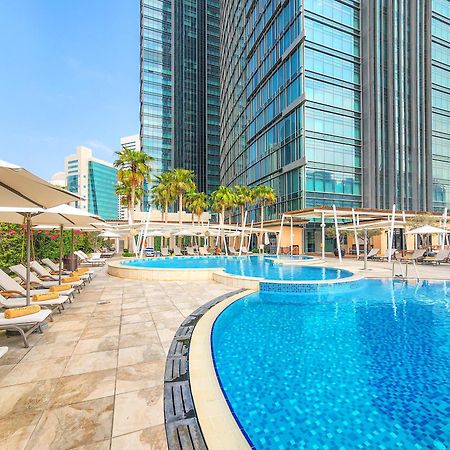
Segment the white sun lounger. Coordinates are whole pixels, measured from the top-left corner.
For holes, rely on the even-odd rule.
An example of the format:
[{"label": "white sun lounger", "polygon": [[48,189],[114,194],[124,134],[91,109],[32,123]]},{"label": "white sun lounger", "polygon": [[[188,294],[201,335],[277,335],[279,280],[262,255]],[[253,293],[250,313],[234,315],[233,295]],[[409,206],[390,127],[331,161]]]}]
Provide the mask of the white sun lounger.
[{"label": "white sun lounger", "polygon": [[[37,275],[30,271],[30,282],[34,285],[41,286],[44,288],[49,288],[53,286],[56,286],[60,283],[57,281],[50,281],[42,280],[36,276]],[[22,281],[26,282],[26,268],[21,264],[13,266],[8,267],[23,280]],[[72,287],[71,294],[74,288],[79,292],[84,285],[84,281],[80,280],[80,281],[69,283]],[[64,291],[60,291],[68,295],[69,295],[69,289]]]},{"label": "white sun lounger", "polygon": [[442,249],[437,252],[435,256],[429,257],[424,257],[422,262],[425,263],[435,264],[439,264],[445,262],[449,259],[450,254],[450,250],[446,249]]},{"label": "white sun lounger", "polygon": [[[26,289],[5,273],[4,271],[0,269],[0,287],[8,293],[16,293],[23,296],[26,296]],[[49,289],[30,289],[30,295],[49,293]],[[72,287],[71,289],[64,291],[59,292],[60,295],[64,295],[69,297],[69,299],[73,298],[74,293],[74,289]]]},{"label": "white sun lounger", "polygon": [[[43,260],[42,258],[42,263],[46,266],[52,271],[54,275],[59,273],[59,266],[49,258],[44,258]],[[90,275],[91,279],[95,276],[95,270],[97,269],[92,270],[92,269],[88,271],[87,270],[86,274]],[[66,275],[70,275],[72,273],[69,271],[65,271],[65,270],[61,272]]]},{"label": "white sun lounger", "polygon": [[186,247],[186,252],[188,256],[195,256],[198,254],[194,251],[194,247],[188,246],[190,247]]},{"label": "white sun lounger", "polygon": [[0,358],[5,355],[8,351],[8,347],[4,346],[3,346],[1,347],[0,348]]},{"label": "white sun lounger", "polygon": [[164,257],[170,256],[169,253],[168,248],[166,247],[161,247],[161,256],[166,256]]},{"label": "white sun lounger", "polygon": [[94,265],[98,266],[100,265],[104,265],[106,261],[105,259],[91,258],[87,257],[87,255],[80,251],[75,251],[74,254],[78,256],[80,258],[81,262],[82,263],[90,265]]},{"label": "white sun lounger", "polygon": [[209,254],[207,247],[199,247],[199,252],[201,256],[208,256],[212,254],[210,252]]},{"label": "white sun lounger", "polygon": [[[55,281],[59,281],[59,276],[51,273],[37,261],[32,261],[30,265],[31,269],[41,278],[46,278]],[[91,279],[90,274],[86,273],[88,274],[79,276],[80,279],[86,282],[90,282]]]},{"label": "white sun lounger", "polygon": [[[5,309],[23,307],[27,306],[26,302],[26,298],[17,294],[13,296],[5,298],[0,290],[0,307]],[[60,313],[62,308],[64,310],[64,304],[70,301],[68,296],[60,296],[56,299],[52,299],[43,301],[32,301],[30,305],[38,305],[42,307],[49,308],[53,310],[57,309]]]},{"label": "white sun lounger", "polygon": [[174,251],[174,255],[177,256],[183,256],[182,252],[180,247],[176,246],[174,246],[173,251]]},{"label": "white sun lounger", "polygon": [[51,316],[52,312],[50,309],[43,309],[36,313],[11,319],[7,319],[4,317],[4,313],[0,313],[0,330],[9,330],[16,331],[20,333],[23,339],[25,348],[28,348],[29,346],[27,338],[31,333],[37,330],[42,333],[41,325],[48,320],[53,321]]}]

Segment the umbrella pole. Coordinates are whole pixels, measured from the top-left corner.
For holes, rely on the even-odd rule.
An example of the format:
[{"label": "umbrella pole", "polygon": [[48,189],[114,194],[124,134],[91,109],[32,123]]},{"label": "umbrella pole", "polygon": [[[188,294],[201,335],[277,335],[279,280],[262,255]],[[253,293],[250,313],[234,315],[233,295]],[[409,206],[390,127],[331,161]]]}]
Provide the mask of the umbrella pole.
[{"label": "umbrella pole", "polygon": [[59,285],[61,285],[62,281],[62,268],[63,250],[63,227],[64,226],[60,225],[60,245],[59,264]]},{"label": "umbrella pole", "polygon": [[30,254],[31,238],[30,236],[31,232],[31,214],[27,212],[26,219],[26,224],[27,246],[27,254],[26,277],[26,304],[29,305],[31,304],[30,299],[31,301],[30,294],[30,266],[31,252]]}]

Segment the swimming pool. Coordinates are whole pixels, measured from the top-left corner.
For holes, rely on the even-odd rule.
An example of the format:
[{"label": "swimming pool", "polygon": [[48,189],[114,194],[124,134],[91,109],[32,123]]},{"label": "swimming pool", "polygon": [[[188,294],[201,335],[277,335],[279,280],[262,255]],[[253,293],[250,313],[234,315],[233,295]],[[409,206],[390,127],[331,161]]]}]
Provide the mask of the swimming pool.
[{"label": "swimming pool", "polygon": [[[165,268],[170,269],[203,269],[224,268],[227,273],[234,275],[239,275],[249,277],[263,278],[269,280],[295,281],[304,280],[312,281],[341,279],[350,277],[354,274],[346,270],[330,268],[305,266],[294,266],[279,264],[274,261],[274,256],[261,256],[239,257],[226,256],[190,257],[185,256],[181,257],[162,257],[147,259],[141,259],[121,262],[124,266],[159,269]],[[310,257],[302,257],[302,259],[313,259]]]},{"label": "swimming pool", "polygon": [[359,288],[340,294],[276,294],[265,292],[255,293],[233,303],[216,319],[211,338],[215,367],[223,391],[235,417],[255,449],[302,449],[369,448],[392,449],[448,448],[450,441],[450,282],[431,282],[407,283],[396,281],[365,280],[358,283]]}]

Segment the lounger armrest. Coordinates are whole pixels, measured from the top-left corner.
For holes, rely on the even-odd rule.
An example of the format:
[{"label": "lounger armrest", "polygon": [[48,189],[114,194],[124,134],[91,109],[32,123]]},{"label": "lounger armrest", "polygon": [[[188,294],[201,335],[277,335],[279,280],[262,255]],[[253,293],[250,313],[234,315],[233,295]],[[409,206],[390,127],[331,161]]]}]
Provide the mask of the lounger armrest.
[{"label": "lounger armrest", "polygon": [[2,291],[0,292],[2,296],[6,298],[17,297],[23,297],[23,295],[21,292],[13,290],[5,290],[7,291]]}]

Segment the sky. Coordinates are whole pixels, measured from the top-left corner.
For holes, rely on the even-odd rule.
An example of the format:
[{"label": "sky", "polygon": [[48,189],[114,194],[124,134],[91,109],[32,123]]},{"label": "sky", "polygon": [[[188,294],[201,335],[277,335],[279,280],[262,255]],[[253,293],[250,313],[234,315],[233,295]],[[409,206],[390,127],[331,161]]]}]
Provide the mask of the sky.
[{"label": "sky", "polygon": [[113,161],[115,152],[120,146],[120,137],[139,133],[139,0],[24,0],[18,1],[0,0],[0,159],[19,165],[46,179],[50,179],[55,172],[64,170],[64,157],[74,152],[77,145],[91,146],[95,157]]}]

